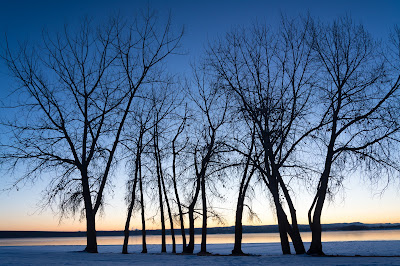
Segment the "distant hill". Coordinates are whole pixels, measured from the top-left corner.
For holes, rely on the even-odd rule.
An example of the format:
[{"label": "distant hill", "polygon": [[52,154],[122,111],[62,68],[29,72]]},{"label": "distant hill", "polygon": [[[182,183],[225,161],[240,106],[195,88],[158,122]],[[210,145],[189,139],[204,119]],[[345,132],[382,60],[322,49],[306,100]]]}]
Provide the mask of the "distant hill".
[{"label": "distant hill", "polygon": [[[393,223],[367,224],[356,222],[352,223],[342,223],[326,224],[322,225],[324,231],[346,231],[369,230],[381,230],[400,229],[400,223]],[[86,232],[71,232],[49,231],[0,231],[0,238],[36,238],[59,237],[82,237],[86,236]],[[258,226],[243,226],[244,233],[278,233],[278,225],[260,225]],[[207,229],[208,234],[234,234],[234,226],[229,227],[215,227]],[[123,236],[123,231],[98,231],[97,236]],[[146,230],[147,235],[161,235],[161,230]],[[309,225],[299,225],[300,232],[309,232],[310,230]],[[131,235],[141,235],[141,230],[131,231]],[[195,234],[201,234],[201,228],[195,228]],[[175,234],[180,234],[180,230],[175,228]],[[166,234],[170,234],[170,230],[166,230]]]}]

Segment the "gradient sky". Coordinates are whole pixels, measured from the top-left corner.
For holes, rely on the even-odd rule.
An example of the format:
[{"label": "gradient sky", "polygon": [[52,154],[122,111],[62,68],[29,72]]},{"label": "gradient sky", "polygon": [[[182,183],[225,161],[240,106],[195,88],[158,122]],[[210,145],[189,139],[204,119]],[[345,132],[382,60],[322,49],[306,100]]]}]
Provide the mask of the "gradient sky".
[{"label": "gradient sky", "polygon": [[[258,1],[254,0],[208,1],[134,1],[124,0],[68,1],[38,0],[34,1],[0,0],[0,42],[4,43],[3,33],[7,33],[10,43],[14,45],[19,41],[40,39],[41,30],[46,27],[50,32],[60,30],[65,23],[74,23],[86,15],[99,19],[118,12],[126,16],[133,15],[148,3],[163,15],[171,11],[174,25],[186,27],[182,45],[187,55],[172,58],[170,68],[175,72],[185,72],[192,61],[201,54],[208,41],[212,40],[238,25],[247,25],[256,21],[274,25],[278,22],[281,12],[290,16],[308,13],[323,20],[330,20],[341,15],[349,15],[357,22],[361,22],[375,37],[386,39],[391,28],[396,24],[400,25],[400,1],[340,1]],[[395,182],[393,187],[387,189],[384,194],[378,194],[385,184],[372,185],[356,176],[345,180],[345,189],[335,198],[335,202],[327,203],[323,213],[323,223],[359,221],[369,223],[400,222],[400,193],[399,182]],[[85,224],[79,221],[79,217],[64,220],[60,224],[57,216],[51,210],[39,211],[37,207],[41,197],[41,189],[46,185],[46,177],[41,181],[29,184],[17,191],[0,192],[0,230],[85,230]],[[122,170],[120,182],[115,183],[114,196],[105,209],[104,215],[98,219],[97,230],[122,230],[124,224],[126,209],[123,199],[125,192],[124,178]],[[311,192],[299,191],[294,200],[298,211],[299,223],[307,223],[307,211],[312,199]],[[275,218],[264,195],[253,202],[263,224],[276,224]],[[12,89],[12,81],[7,75],[7,71],[1,62],[0,67],[0,97],[4,98]],[[231,202],[224,203],[227,225],[233,225],[233,216],[236,197]],[[0,190],[8,187],[12,180],[6,176],[0,176]],[[139,228],[138,220],[134,219],[132,227]],[[158,224],[149,224],[149,228],[158,228]]]}]

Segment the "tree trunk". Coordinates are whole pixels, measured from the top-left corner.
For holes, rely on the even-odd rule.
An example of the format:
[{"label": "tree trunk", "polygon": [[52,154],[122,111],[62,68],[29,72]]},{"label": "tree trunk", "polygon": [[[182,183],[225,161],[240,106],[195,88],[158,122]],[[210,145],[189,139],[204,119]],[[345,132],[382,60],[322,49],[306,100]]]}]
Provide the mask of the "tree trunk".
[{"label": "tree trunk", "polygon": [[295,209],[288,190],[279,172],[278,173],[279,183],[285,196],[289,208],[292,221],[292,222],[290,226],[289,221],[287,224],[289,228],[290,232],[290,236],[292,240],[293,245],[296,252],[296,254],[304,254],[305,252],[304,244],[303,243],[298,226],[297,219],[296,211]]},{"label": "tree trunk", "polygon": [[[338,120],[334,119],[333,123],[331,136],[327,151],[327,155],[325,161],[324,170],[321,176],[318,189],[316,195],[315,199],[309,211],[309,218],[310,228],[312,232],[312,241],[309,249],[306,254],[313,255],[325,255],[322,249],[322,232],[321,219],[322,211],[326,195],[329,179],[334,153],[334,146],[336,138],[336,133],[337,121]],[[314,213],[311,221],[311,214],[315,203]],[[337,113],[334,116],[335,119],[337,117]]]},{"label": "tree trunk", "polygon": [[299,229],[297,224],[293,224],[292,222],[292,234],[290,235],[292,240],[293,245],[295,250],[298,255],[306,253]]},{"label": "tree trunk", "polygon": [[278,176],[270,174],[272,173],[268,171],[267,174],[268,182],[264,175],[262,175],[262,178],[272,195],[274,200],[275,208],[277,216],[279,233],[280,236],[282,253],[285,255],[286,254],[291,254],[290,249],[290,247],[287,234],[288,234],[288,228],[287,223],[288,223],[286,215],[281,205],[280,198],[279,199],[278,181],[276,177]]},{"label": "tree trunk", "polygon": [[159,173],[158,176],[158,186],[159,198],[161,222],[162,232],[162,241],[161,252],[166,252],[166,237],[165,226],[164,211],[163,200],[162,191],[161,178]]},{"label": "tree trunk", "polygon": [[194,250],[194,236],[195,232],[194,221],[194,210],[195,204],[196,204],[200,189],[200,181],[197,177],[196,183],[195,194],[193,198],[192,202],[189,206],[188,210],[189,222],[189,243],[185,248],[184,252],[187,253],[192,254]]},{"label": "tree trunk", "polygon": [[251,172],[247,178],[247,174],[248,166],[250,162],[248,159],[245,169],[240,187],[237,205],[235,223],[235,238],[234,249],[232,250],[232,254],[235,255],[244,255],[244,254],[241,248],[242,244],[242,238],[243,230],[242,221],[244,206],[244,201],[247,189],[250,182],[251,178],[255,171],[255,168],[252,169]]},{"label": "tree trunk", "polygon": [[139,169],[139,177],[140,195],[141,214],[142,230],[142,252],[140,253],[147,253],[146,234],[145,214],[144,211],[144,204],[143,187],[142,183],[141,166]]},{"label": "tree trunk", "polygon": [[[317,199],[314,212],[310,226],[312,233],[312,241],[309,249],[306,254],[313,255],[325,255],[322,249],[322,233],[321,218],[322,210],[324,202],[326,195],[328,180],[329,173],[326,168],[321,177],[321,181],[320,186],[317,193]],[[312,211],[312,209],[309,210]]]},{"label": "tree trunk", "polygon": [[235,236],[234,249],[232,250],[232,254],[235,255],[242,255],[244,254],[241,248],[242,242],[242,236],[243,232],[242,225],[243,207],[244,201],[244,197],[240,192],[238,199],[236,212],[235,225]]},{"label": "tree trunk", "polygon": [[137,182],[138,181],[139,167],[141,149],[140,145],[141,143],[140,136],[138,141],[136,154],[135,165],[134,182],[131,194],[131,200],[128,208],[128,212],[124,230],[124,240],[122,253],[124,254],[128,254],[129,229],[130,223],[130,222],[133,210],[135,199],[136,193],[135,195],[136,190]]},{"label": "tree trunk", "polygon": [[[128,248],[129,232],[129,228],[130,220],[132,213],[131,207],[129,205],[128,215],[125,226],[124,233],[124,239],[122,253],[124,254],[128,254]],[[133,209],[133,206],[132,207]]]},{"label": "tree trunk", "polygon": [[182,239],[182,252],[185,252],[186,244],[186,239],[184,223],[183,214],[182,208],[178,191],[177,187],[176,174],[176,159],[177,153],[175,149],[175,142],[177,135],[172,142],[173,156],[172,166],[173,176],[172,175],[174,189],[175,197],[177,202],[179,214],[181,231]]},{"label": "tree trunk", "polygon": [[242,246],[242,238],[243,230],[242,221],[245,195],[251,179],[256,169],[254,166],[248,175],[248,169],[250,164],[252,151],[254,146],[255,135],[253,131],[251,145],[243,172],[242,179],[240,185],[238,198],[236,211],[235,224],[235,239],[234,248],[232,251],[232,255],[244,255],[244,254],[241,248]]},{"label": "tree trunk", "polygon": [[313,224],[311,225],[312,235],[312,241],[309,249],[307,252],[307,254],[312,255],[318,255],[322,256],[325,255],[322,249],[322,227],[320,221],[318,221],[318,216],[317,218],[314,214]]},{"label": "tree trunk", "polygon": [[174,189],[177,202],[179,214],[180,222],[181,231],[182,239],[182,244],[183,252],[185,252],[186,242],[186,237],[184,223],[182,207],[180,201],[178,193],[176,186],[176,183],[174,183]]},{"label": "tree trunk", "polygon": [[204,174],[201,178],[201,185],[202,207],[203,211],[202,220],[202,237],[201,248],[200,253],[205,254],[207,253],[206,247],[207,227],[207,203],[206,199],[205,182],[205,177]]},{"label": "tree trunk", "polygon": [[[129,227],[132,214],[134,203],[134,199],[133,197],[129,205],[127,217],[125,225],[124,234],[124,239],[122,253],[124,254],[128,254],[128,249],[129,231]],[[134,189],[136,189],[136,183],[134,186]],[[134,197],[134,192],[132,192],[132,196]]]},{"label": "tree trunk", "polygon": [[92,211],[89,211],[91,212],[86,211],[87,231],[87,245],[85,249],[86,252],[93,253],[98,253],[97,246],[97,241],[95,225],[95,214],[94,216]]},{"label": "tree trunk", "polygon": [[278,225],[281,242],[281,246],[282,252],[284,255],[289,254],[291,254],[289,242],[287,232],[286,224],[286,220],[287,220],[285,216],[286,216],[282,210],[279,206],[276,206],[277,215],[278,221]]},{"label": "tree trunk", "polygon": [[[159,198],[161,226],[162,237],[162,241],[161,252],[166,252],[166,239],[164,211],[163,201],[162,182],[162,171],[160,163],[160,155],[158,147],[158,129],[157,124],[156,122],[154,129],[154,133],[153,137],[154,143],[154,156],[156,164],[156,170],[157,178],[158,190]],[[158,115],[157,118],[158,120]]]},{"label": "tree trunk", "polygon": [[167,196],[165,184],[163,174],[162,175],[161,161],[160,163],[161,177],[162,187],[164,192],[164,196],[167,207],[168,214],[170,222],[170,226],[172,242],[172,253],[176,253],[176,245],[174,228],[173,223],[173,219],[171,209],[169,203],[168,197]]},{"label": "tree trunk", "polygon": [[192,254],[194,250],[194,228],[194,207],[190,206],[189,207],[188,211],[189,221],[189,242],[184,251],[184,253],[188,253]]},{"label": "tree trunk", "polygon": [[288,237],[287,222],[287,218],[280,201],[278,188],[278,184],[275,179],[273,181],[271,177],[270,187],[269,187],[272,194],[275,206],[277,216],[279,232],[281,241],[281,246],[282,252],[284,255],[289,254],[291,254],[289,242]]},{"label": "tree trunk", "polygon": [[85,208],[86,219],[87,231],[86,229],[87,241],[87,245],[85,249],[86,252],[93,253],[98,253],[97,244],[97,239],[95,225],[95,213],[92,206],[92,202],[90,193],[90,189],[88,181],[87,170],[88,169],[84,168],[81,170],[82,184],[83,195]]}]

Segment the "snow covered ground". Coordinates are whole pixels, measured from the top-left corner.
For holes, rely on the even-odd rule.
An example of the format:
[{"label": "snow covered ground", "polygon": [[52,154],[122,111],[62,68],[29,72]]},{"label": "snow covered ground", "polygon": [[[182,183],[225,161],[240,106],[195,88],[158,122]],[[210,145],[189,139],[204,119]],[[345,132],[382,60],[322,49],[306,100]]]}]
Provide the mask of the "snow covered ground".
[{"label": "snow covered ground", "polygon": [[[330,242],[324,243],[324,251],[330,255],[344,255],[340,257],[313,257],[305,255],[281,255],[280,243],[272,243],[243,244],[243,251],[258,256],[222,256],[229,254],[232,248],[232,244],[208,244],[208,251],[219,256],[175,255],[170,253],[160,254],[160,245],[148,245],[149,254],[141,254],[141,245],[130,245],[129,250],[130,254],[125,255],[121,254],[121,246],[99,246],[99,254],[89,254],[81,251],[85,246],[6,246],[0,247],[0,265],[126,265],[130,264],[143,265],[239,265],[245,264],[250,265],[349,265],[400,265],[400,246],[400,241],[350,241],[346,242]],[[200,251],[198,244],[195,251]],[[399,256],[399,257],[384,257],[386,256]],[[170,244],[167,250],[171,251]],[[181,250],[180,244],[177,251]],[[304,243],[308,247],[309,243]]]}]

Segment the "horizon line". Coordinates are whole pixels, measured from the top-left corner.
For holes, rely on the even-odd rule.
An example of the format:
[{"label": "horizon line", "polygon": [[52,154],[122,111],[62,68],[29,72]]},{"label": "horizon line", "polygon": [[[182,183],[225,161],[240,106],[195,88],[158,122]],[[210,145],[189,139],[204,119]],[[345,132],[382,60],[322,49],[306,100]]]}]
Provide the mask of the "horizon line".
[{"label": "horizon line", "polygon": [[[373,225],[400,225],[400,222],[384,222],[374,223],[352,222],[346,222],[340,223],[336,222],[338,223],[326,223],[322,224],[322,226],[327,225],[341,225],[352,224]],[[70,233],[79,232],[86,232],[86,230],[49,230],[51,231],[43,230],[14,230],[0,229],[0,232],[72,232]],[[278,226],[278,224],[261,224],[259,225],[243,225],[243,227],[247,227],[268,226]],[[116,229],[112,230],[95,230],[98,232],[116,232],[125,231],[122,229]],[[236,225],[232,225],[228,226],[221,226],[209,227],[206,229],[225,228],[234,228],[235,226]],[[158,229],[146,229],[146,231],[154,231],[163,230],[160,228]],[[135,229],[131,229],[128,231],[140,231],[143,229],[137,228],[133,228]],[[309,226],[309,224],[297,224],[300,226]],[[174,228],[174,231],[181,230],[181,228],[177,227],[178,228]],[[170,231],[171,229],[166,227],[165,231]],[[195,227],[195,229],[203,229],[200,227]],[[185,231],[186,230],[190,229],[185,227]]]}]

